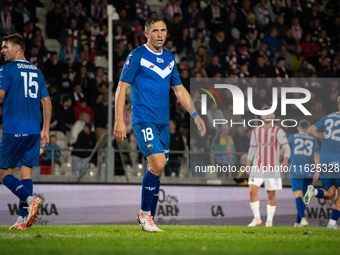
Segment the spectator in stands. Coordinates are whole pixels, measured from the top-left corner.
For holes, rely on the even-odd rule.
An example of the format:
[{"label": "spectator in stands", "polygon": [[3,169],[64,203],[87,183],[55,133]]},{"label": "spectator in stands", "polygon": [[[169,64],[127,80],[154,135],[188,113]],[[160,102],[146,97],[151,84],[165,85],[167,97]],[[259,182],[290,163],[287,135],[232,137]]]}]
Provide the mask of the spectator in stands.
[{"label": "spectator in stands", "polygon": [[242,5],[240,9],[237,14],[237,18],[238,18],[240,24],[247,24],[247,20],[250,14],[254,15],[253,17],[255,18],[255,15],[253,13],[251,9],[251,2],[248,0],[246,0],[242,2]]},{"label": "spectator in stands", "polygon": [[31,47],[27,52],[26,50],[26,54],[25,58],[28,59],[26,60],[38,67],[41,71],[42,72],[44,72],[44,65],[43,58],[40,56],[38,56],[38,48],[35,46],[31,46]]},{"label": "spectator in stands", "polygon": [[312,41],[312,34],[308,32],[307,32],[304,37],[304,38],[300,43],[302,48],[302,52],[301,55],[306,59],[313,65],[315,65],[317,62],[316,58],[320,47],[316,42]]},{"label": "spectator in stands", "polygon": [[317,69],[316,73],[318,78],[329,78],[334,77],[334,73],[329,67],[329,63],[328,59],[321,59],[320,67]]},{"label": "spectator in stands", "polygon": [[184,23],[181,20],[181,15],[179,14],[174,14],[173,21],[168,23],[167,25],[168,33],[169,37],[173,40],[175,40],[179,37],[180,37],[182,32],[185,27]]},{"label": "spectator in stands", "polygon": [[140,24],[144,25],[145,23],[149,18],[151,12],[150,7],[146,2],[146,0],[137,0],[135,4],[135,15],[137,20]]},{"label": "spectator in stands", "polygon": [[261,32],[265,32],[270,24],[275,22],[275,17],[272,8],[266,4],[266,0],[260,0],[258,4],[255,5],[253,9],[253,13],[255,14],[257,21],[260,26],[260,28]]},{"label": "spectator in stands", "polygon": [[64,63],[66,65],[71,69],[73,68],[74,63],[78,61],[79,57],[79,55],[78,48],[77,50],[74,46],[72,37],[67,37],[65,41],[65,46],[62,47],[59,54],[60,60],[60,62]]},{"label": "spectator in stands", "polygon": [[26,22],[24,26],[23,37],[26,47],[26,48],[30,48],[33,42],[34,30],[34,23],[30,20]]},{"label": "spectator in stands", "polygon": [[96,76],[95,81],[97,86],[98,86],[102,83],[104,82],[105,83],[107,82],[107,78],[104,73],[104,71],[102,67],[98,67],[96,71]]},{"label": "spectator in stands", "polygon": [[270,61],[269,59],[271,55],[270,51],[268,49],[268,44],[264,42],[261,42],[259,49],[255,51],[252,55],[253,61],[256,61],[257,58],[261,56],[262,57],[263,57],[266,63],[270,65]]},{"label": "spectator in stands", "polygon": [[[250,141],[246,135],[245,132],[246,132],[246,128],[242,125],[238,125],[235,133],[232,137],[234,142],[235,150],[237,152],[248,152],[249,147],[250,145]],[[238,155],[237,157],[237,161],[239,161],[241,156],[242,155]]]},{"label": "spectator in stands", "polygon": [[335,54],[334,47],[332,43],[332,41],[327,35],[327,31],[324,29],[322,29],[319,33],[318,44],[319,42],[320,47],[327,47],[328,50],[331,55],[333,55]]},{"label": "spectator in stands", "polygon": [[227,38],[225,34],[224,28],[220,27],[219,29],[215,29],[216,31],[212,36],[210,42],[210,47],[214,52],[216,54],[220,57],[221,57],[226,54],[226,50],[228,46],[228,43]]},{"label": "spectator in stands", "polygon": [[144,35],[143,28],[141,24],[137,23],[135,26],[135,30],[133,36],[133,46],[136,48],[146,43],[146,39]]},{"label": "spectator in stands", "polygon": [[322,100],[318,99],[319,100],[316,100],[311,110],[310,109],[311,116],[310,114],[309,119],[310,123],[314,123],[318,121],[323,118],[326,114],[323,109],[323,104]]},{"label": "spectator in stands", "polygon": [[[97,94],[96,97],[93,108],[95,117],[96,126],[95,131],[97,140],[99,140],[103,133],[107,131],[108,125],[107,116],[108,118],[107,110],[108,112],[108,101],[104,99],[103,94]],[[106,141],[103,141],[99,146],[101,149],[106,143]],[[105,84],[103,82],[103,86],[107,88]]]},{"label": "spectator in stands", "polygon": [[90,115],[86,112],[82,112],[79,117],[79,118],[74,124],[71,129],[71,135],[69,143],[72,146],[77,140],[79,134],[83,129],[86,123],[91,123],[92,127],[91,129],[93,132],[95,131],[94,126],[91,121],[91,119]]},{"label": "spectator in stands", "polygon": [[218,109],[215,103],[211,103],[209,108],[207,111],[207,123],[206,121],[207,128],[209,128],[216,131],[220,129],[220,126],[216,125],[214,128],[213,125],[214,119],[225,119],[223,113],[221,109]]},{"label": "spectator in stands", "polygon": [[[82,131],[80,132],[74,145],[74,149],[92,149],[95,147],[96,143],[96,138],[95,134],[92,130],[93,126],[90,122],[87,122],[84,126]],[[89,157],[91,153],[90,151],[72,151],[71,156],[72,154],[72,175],[78,175],[78,176],[82,174],[85,175],[89,165]]]},{"label": "spectator in stands", "polygon": [[79,5],[78,4],[74,4],[76,5],[73,5],[73,13],[72,11],[68,18],[68,22],[69,26],[74,21],[75,21],[77,25],[76,27],[79,28],[83,28],[84,24],[86,21],[87,20],[85,16],[81,13],[81,9]]},{"label": "spectator in stands", "polygon": [[177,49],[177,53],[180,54],[184,54],[188,52],[188,50],[191,50],[192,48],[192,41],[190,37],[189,30],[188,28],[184,28],[182,31],[181,35],[176,41]]},{"label": "spectator in stands", "polygon": [[72,104],[72,100],[70,96],[64,96],[62,100],[62,104],[57,107],[55,107],[55,114],[58,121],[57,127],[56,129],[61,131],[66,134],[66,131],[70,131],[72,127],[76,120],[73,109]]},{"label": "spectator in stands", "polygon": [[[238,30],[239,32],[240,30],[242,34],[243,32],[242,27],[240,25],[237,19],[236,18],[236,14],[235,12],[232,12],[228,13],[228,18],[226,19],[225,32],[227,38],[233,37],[232,36],[232,31]],[[223,28],[225,27],[223,26],[222,26]]]},{"label": "spectator in stands", "polygon": [[247,33],[244,38],[244,39],[241,40],[241,44],[242,44],[246,45],[250,54],[251,54],[258,50],[260,46],[260,40],[255,38],[254,31],[253,29],[249,29]]},{"label": "spectator in stands", "polygon": [[164,11],[164,16],[165,20],[172,22],[175,14],[180,14],[182,20],[182,12],[181,7],[177,4],[177,0],[169,0],[165,6]]},{"label": "spectator in stands", "polygon": [[82,66],[85,66],[88,74],[93,80],[94,76],[95,66],[93,62],[88,61],[86,52],[84,50],[80,50],[79,55],[79,57],[78,62],[74,63],[73,69],[78,75],[80,72],[80,70]]},{"label": "spectator in stands", "polygon": [[287,28],[283,37],[281,40],[282,45],[286,46],[288,52],[292,53],[294,52],[297,45],[298,45],[298,41],[293,37],[292,28]]},{"label": "spectator in stands", "polygon": [[277,29],[276,27],[272,26],[269,33],[265,34],[264,38],[261,40],[266,43],[267,43],[268,47],[268,50],[273,54],[275,54],[279,49],[281,45],[281,43],[277,38],[278,34]]},{"label": "spectator in stands", "polygon": [[81,50],[83,50],[85,52],[86,58],[88,61],[93,63],[94,65],[95,59],[94,51],[90,48],[88,44],[84,44],[86,45],[83,45]]},{"label": "spectator in stands", "polygon": [[[50,138],[49,143],[46,144],[45,148],[47,149],[43,155],[42,160],[42,165],[47,166],[51,166],[52,164],[52,150],[53,148],[54,158],[54,163],[59,165],[60,167],[62,165],[60,158],[62,154],[61,155],[60,147],[57,143],[57,136],[52,134],[49,138]],[[46,156],[45,154],[46,152]]]},{"label": "spectator in stands", "polygon": [[77,105],[73,108],[75,117],[77,120],[82,112],[85,112],[89,114],[91,118],[91,122],[92,120],[93,124],[95,124],[95,120],[93,111],[92,107],[91,107],[87,104],[87,100],[83,97],[79,99],[79,104]]},{"label": "spectator in stands", "polygon": [[14,8],[12,12],[12,20],[15,26],[15,29],[17,33],[23,34],[24,26],[25,23],[31,19],[31,15],[30,13],[24,5],[24,1],[22,0],[16,0],[15,3]]},{"label": "spectator in stands", "polygon": [[[224,58],[225,62],[226,63],[222,63],[222,66],[226,66],[226,70],[227,68],[229,73],[230,72],[233,71],[236,75],[238,63],[237,62],[237,57],[236,48],[234,44],[229,44],[228,48],[227,49],[226,57]],[[208,74],[209,76],[209,73]]]},{"label": "spectator in stands", "polygon": [[283,57],[285,60],[285,64],[284,66],[286,70],[291,71],[294,65],[291,55],[287,50],[286,46],[285,45],[281,45],[279,51],[274,54],[275,61],[274,59],[273,64],[274,65],[276,65],[276,59],[279,57]]},{"label": "spectator in stands", "polygon": [[[117,25],[115,28],[114,37],[116,45],[120,40],[123,40],[124,42],[125,47],[127,44],[127,36],[123,33],[123,29],[121,25]],[[107,26],[104,30],[106,31],[107,34]],[[103,36],[104,34],[106,32],[103,32]],[[106,36],[105,37],[106,39]]]},{"label": "spectator in stands", "polygon": [[[228,124],[227,124],[220,126],[220,130],[213,140],[214,140],[212,151],[217,154],[215,154],[215,164],[219,164],[219,165],[223,166],[236,163],[237,159],[238,158],[234,155],[235,151],[235,145],[232,137],[230,134],[230,128]],[[219,172],[218,171],[218,176],[221,177],[223,176],[223,173]]]},{"label": "spectator in stands", "polygon": [[83,26],[83,27],[80,32],[79,39],[79,47],[81,47],[85,45],[86,43],[92,49],[96,48],[95,47],[95,41],[96,37],[94,33],[91,30],[91,23],[88,21],[86,21]]},{"label": "spectator in stands", "polygon": [[[281,56],[279,56],[276,60],[276,65],[274,66],[272,70],[271,77],[276,77],[276,81],[280,84],[289,80],[289,76],[287,71],[285,68],[285,58]],[[259,109],[258,107],[257,109]]]},{"label": "spectator in stands", "polygon": [[287,25],[285,24],[285,20],[284,15],[280,15],[276,17],[276,21],[273,24],[277,29],[279,36],[278,34],[278,38],[282,38],[283,35],[285,30],[287,29]]},{"label": "spectator in stands", "polygon": [[69,76],[69,72],[67,68],[65,67],[62,72],[61,77],[61,78],[58,84],[60,89],[60,93],[66,95],[64,94],[70,95],[73,91],[73,83],[70,79]]},{"label": "spectator in stands", "polygon": [[205,47],[204,46],[200,46],[195,54],[194,59],[196,61],[200,61],[202,65],[203,68],[205,68],[209,65],[211,60],[210,57],[207,53],[207,51]]},{"label": "spectator in stands", "polygon": [[79,99],[81,98],[85,98],[85,96],[83,92],[82,91],[82,87],[79,83],[75,83],[74,88],[73,86],[73,91],[74,91],[72,95],[71,94],[72,104],[73,107],[79,105]]},{"label": "spectator in stands", "polygon": [[[107,26],[106,24],[102,24],[100,33],[96,36],[96,44],[97,42],[96,54],[99,56],[103,55],[107,55],[108,53],[108,36],[107,38],[108,33]],[[126,38],[126,36],[124,35],[122,35],[124,41],[124,37]],[[116,30],[117,32],[117,29]],[[116,37],[115,38],[116,40]]]},{"label": "spectator in stands", "polygon": [[211,0],[209,5],[205,8],[203,12],[203,16],[206,22],[208,29],[212,31],[216,28],[215,27],[221,24],[223,24],[223,22],[225,19],[225,15],[222,8],[219,6],[218,1],[219,0]]},{"label": "spectator in stands", "polygon": [[35,33],[32,44],[32,46],[34,46],[38,48],[38,53],[37,55],[41,57],[46,57],[48,53],[44,45],[44,41],[41,35],[41,31],[40,30],[36,30]]},{"label": "spectator in stands", "polygon": [[203,31],[199,29],[196,34],[195,40],[194,38],[192,42],[192,47],[195,53],[196,52],[197,52],[200,46],[202,46],[206,48],[204,49],[209,49],[209,43],[207,42],[207,38],[204,36]]},{"label": "spectator in stands", "polygon": [[251,75],[254,75],[260,78],[264,78],[269,76],[268,65],[266,65],[265,60],[266,59],[262,56],[258,56],[255,65],[253,65],[253,69],[251,71]]},{"label": "spectator in stands", "polygon": [[101,24],[102,22],[102,11],[103,13],[102,7],[100,3],[100,0],[93,0],[90,2],[92,3],[88,5],[89,7],[90,8],[86,8],[86,16],[89,17],[93,20],[95,19],[100,21]]},{"label": "spectator in stands", "polygon": [[6,36],[14,32],[15,30],[15,28],[14,23],[12,19],[12,15],[10,9],[10,2],[8,1],[3,1],[2,6],[1,13],[1,17],[0,30],[1,36]]},{"label": "spectator in stands", "polygon": [[183,10],[183,23],[188,25],[187,26],[191,29],[196,29],[198,25],[198,23],[201,18],[200,11],[198,7],[198,2],[194,0],[191,0],[189,6]]},{"label": "spectator in stands", "polygon": [[298,43],[301,39],[303,34],[303,30],[301,26],[300,25],[300,21],[298,17],[294,17],[292,20],[292,27],[291,25],[292,31],[292,35]]},{"label": "spectator in stands", "polygon": [[61,13],[61,6],[59,2],[55,3],[53,10],[47,13],[46,20],[46,32],[48,37],[51,38],[55,39],[59,39],[61,34],[62,30],[65,29],[65,24],[64,19]]},{"label": "spectator in stands", "polygon": [[90,96],[91,96],[93,92],[95,92],[96,87],[95,80],[91,77],[94,77],[94,74],[90,75],[87,70],[87,68],[86,66],[82,66],[81,65],[79,74],[77,74],[74,78],[74,83],[76,84],[80,84],[82,88],[82,90],[88,100]]},{"label": "spectator in stands", "polygon": [[57,52],[51,52],[51,55],[49,59],[48,58],[44,64],[45,71],[44,73],[45,79],[47,84],[52,82],[56,82],[61,78],[61,74],[63,69],[64,68],[62,63],[59,61]]},{"label": "spectator in stands", "polygon": [[286,19],[287,22],[291,22],[294,17],[296,17],[300,20],[302,20],[304,19],[304,15],[300,6],[299,1],[300,0],[294,0],[290,1],[290,4],[287,4],[287,8],[288,7],[285,15]]},{"label": "spectator in stands", "polygon": [[293,77],[300,78],[310,77],[310,76],[313,72],[313,70],[309,68],[309,64],[307,60],[305,59],[303,59],[301,64],[298,69],[293,71]]},{"label": "spectator in stands", "polygon": [[221,66],[219,62],[219,58],[216,54],[215,56],[213,56],[211,60],[211,64],[206,67],[206,71],[209,78],[211,78],[217,73],[224,73],[224,71]]},{"label": "spectator in stands", "polygon": [[[182,134],[180,134],[177,130],[177,126],[175,120],[170,120],[170,151],[184,151],[185,148],[183,139]],[[183,153],[179,153],[173,154],[175,153],[170,153],[169,155],[169,159],[168,164],[165,168],[165,176],[172,176],[172,172],[177,177],[179,177],[181,159],[183,155]]]},{"label": "spectator in stands", "polygon": [[[291,56],[293,62],[293,66],[292,71],[295,71],[299,69],[301,65],[304,60],[304,57],[301,56],[302,50],[302,48],[300,44],[298,44],[295,49],[295,51]],[[308,77],[307,75],[306,77]]]},{"label": "spectator in stands", "polygon": [[310,9],[306,10],[304,18],[304,23],[307,27],[311,26],[311,25],[316,18],[320,19],[322,15],[319,11],[319,3],[316,1],[314,1]]}]

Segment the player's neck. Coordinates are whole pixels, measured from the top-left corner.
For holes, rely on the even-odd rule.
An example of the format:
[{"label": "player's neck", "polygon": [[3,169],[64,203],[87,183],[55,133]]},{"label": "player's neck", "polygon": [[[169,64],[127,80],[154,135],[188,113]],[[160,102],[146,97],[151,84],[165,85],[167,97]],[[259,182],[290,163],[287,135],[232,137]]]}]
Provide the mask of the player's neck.
[{"label": "player's neck", "polygon": [[158,48],[158,49],[153,46],[150,42],[147,42],[146,45],[150,50],[156,53],[161,53],[162,51],[162,47]]},{"label": "player's neck", "polygon": [[12,61],[20,60],[24,60],[25,61],[26,60],[23,54],[18,54],[14,60]]}]

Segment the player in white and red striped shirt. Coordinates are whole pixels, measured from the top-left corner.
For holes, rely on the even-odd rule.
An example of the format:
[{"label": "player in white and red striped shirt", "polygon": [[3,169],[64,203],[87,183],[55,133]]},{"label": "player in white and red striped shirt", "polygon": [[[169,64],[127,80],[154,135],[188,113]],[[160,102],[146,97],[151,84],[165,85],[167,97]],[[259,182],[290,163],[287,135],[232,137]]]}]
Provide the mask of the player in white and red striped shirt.
[{"label": "player in white and red striped shirt", "polygon": [[[286,135],[282,129],[274,124],[272,120],[276,117],[273,112],[272,114],[260,116],[263,122],[263,126],[255,128],[252,132],[249,151],[248,152],[247,169],[250,169],[251,162],[254,158],[252,171],[248,172],[250,175],[249,179],[250,205],[254,215],[254,220],[247,226],[258,226],[263,224],[260,216],[259,201],[257,194],[259,188],[264,181],[268,197],[266,226],[271,227],[276,208],[275,191],[282,189],[281,170],[287,165],[291,152]],[[280,167],[280,147],[284,149],[284,159]],[[271,107],[265,106],[261,110],[267,110]]]}]

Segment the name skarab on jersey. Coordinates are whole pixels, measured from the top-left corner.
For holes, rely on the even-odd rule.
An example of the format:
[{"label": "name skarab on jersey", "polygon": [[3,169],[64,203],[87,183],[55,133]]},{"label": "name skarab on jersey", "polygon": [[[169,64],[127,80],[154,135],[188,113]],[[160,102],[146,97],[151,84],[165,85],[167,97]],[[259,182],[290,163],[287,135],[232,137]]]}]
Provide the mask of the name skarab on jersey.
[{"label": "name skarab on jersey", "polygon": [[290,159],[291,165],[291,170],[290,168],[291,175],[308,174],[313,175],[316,170],[314,163],[314,153],[318,153],[319,151],[316,138],[310,135],[303,133],[299,132],[289,136],[288,141],[292,151]]},{"label": "name skarab on jersey", "polygon": [[256,147],[256,151],[254,160],[252,164],[260,169],[264,166],[268,169],[280,166],[280,155],[279,157],[280,149],[280,145],[288,144],[288,141],[284,132],[282,129],[275,125],[267,129],[261,126],[256,128],[252,131],[250,145],[252,147]]},{"label": "name skarab on jersey", "polygon": [[48,97],[49,95],[46,86],[43,74],[41,72],[35,65],[23,60],[16,60],[5,65],[0,68],[0,89],[6,92],[3,101],[3,133],[12,134],[40,134],[40,125],[41,121],[40,102],[41,98]]},{"label": "name skarab on jersey", "polygon": [[337,112],[335,112],[325,116],[319,121],[313,125],[318,129],[319,132],[323,133],[323,139],[321,147],[320,156],[320,163],[328,163],[332,162],[339,161],[340,149],[340,114]]},{"label": "name skarab on jersey", "polygon": [[120,80],[121,81],[131,84],[132,117],[132,125],[141,122],[151,122],[157,124],[169,125],[169,96],[170,86],[176,86],[181,84],[181,82],[177,69],[176,63],[172,54],[162,49],[162,52],[156,53],[150,50],[146,45],[142,45],[131,52],[128,56],[124,65]]}]

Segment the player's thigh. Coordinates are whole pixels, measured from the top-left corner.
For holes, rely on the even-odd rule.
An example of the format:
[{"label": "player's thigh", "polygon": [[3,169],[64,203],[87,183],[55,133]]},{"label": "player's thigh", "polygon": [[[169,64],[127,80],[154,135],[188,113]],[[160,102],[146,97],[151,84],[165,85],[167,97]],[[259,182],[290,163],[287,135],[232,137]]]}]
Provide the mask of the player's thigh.
[{"label": "player's thigh", "polygon": [[250,172],[250,173],[249,177],[248,182],[250,188],[250,185],[254,185],[259,187],[263,184],[264,180],[263,175],[260,174],[256,172]]},{"label": "player's thigh", "polygon": [[169,160],[170,144],[170,126],[168,125],[157,125],[157,127],[159,134],[160,141],[163,149],[163,151],[165,155],[166,160],[166,164],[168,164]]},{"label": "player's thigh", "polygon": [[[21,165],[24,166],[31,168],[35,166],[38,166],[39,162],[40,146],[40,135],[38,134],[31,134],[30,136],[29,134],[29,139],[23,156],[21,161]],[[25,170],[27,168],[24,168],[24,172]]]},{"label": "player's thigh", "polygon": [[304,179],[302,178],[296,178],[292,177],[291,180],[291,187],[295,195],[295,192],[299,191],[303,192],[304,183]]},{"label": "player's thigh", "polygon": [[276,177],[274,178],[265,178],[265,182],[264,180],[265,185],[265,189],[269,191],[281,190],[282,188],[282,179],[280,177]]},{"label": "player's thigh", "polygon": [[26,149],[28,140],[28,137],[19,135],[11,134],[3,134],[0,144],[0,168],[3,169],[13,168],[18,167],[21,165],[21,161]]},{"label": "player's thigh", "polygon": [[149,123],[141,122],[143,123],[138,123],[132,126],[137,142],[139,148],[142,154],[145,159],[149,156],[154,154],[163,153],[164,153],[163,147],[161,141],[161,140],[158,129],[157,128],[153,123]]}]

